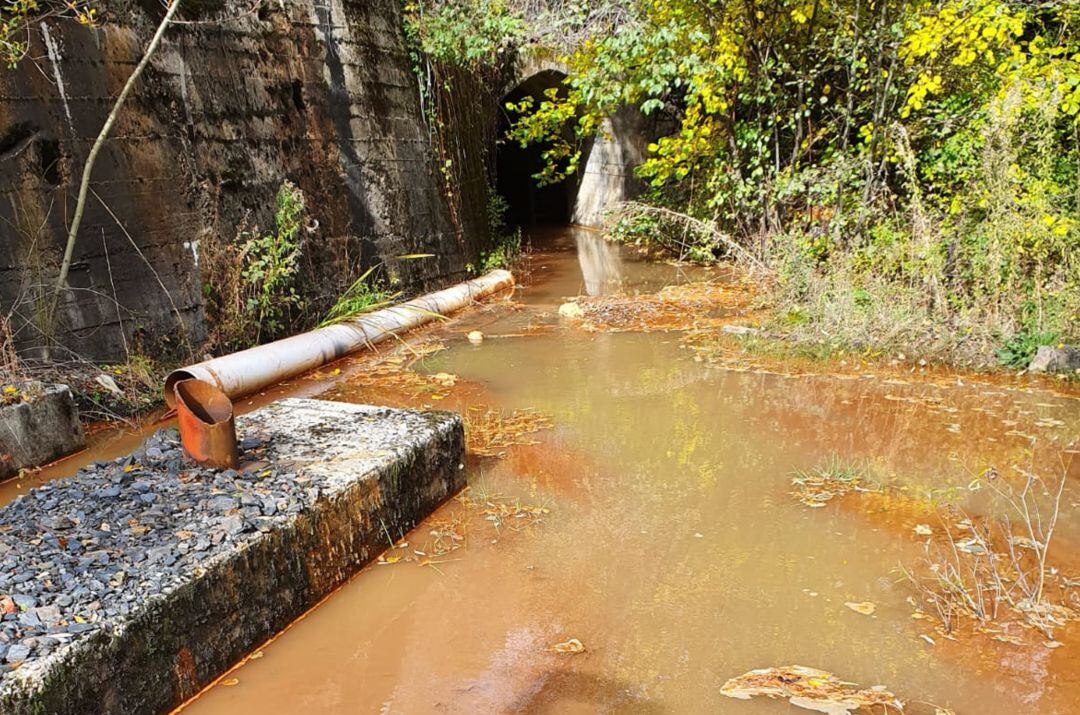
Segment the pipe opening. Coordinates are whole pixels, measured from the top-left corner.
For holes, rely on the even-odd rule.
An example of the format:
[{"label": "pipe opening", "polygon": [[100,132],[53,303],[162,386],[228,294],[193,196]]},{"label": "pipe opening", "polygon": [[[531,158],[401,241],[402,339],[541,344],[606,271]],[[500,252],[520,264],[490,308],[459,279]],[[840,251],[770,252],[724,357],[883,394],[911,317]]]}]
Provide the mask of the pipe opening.
[{"label": "pipe opening", "polygon": [[221,468],[239,468],[238,446],[233,415],[233,406],[227,395],[209,383],[194,379],[177,382],[174,388],[177,405],[177,416],[182,445],[189,456],[202,466]]},{"label": "pipe opening", "polygon": [[233,416],[233,406],[230,400],[222,392],[206,382],[194,379],[179,381],[174,388],[178,398],[192,414],[204,423],[211,426],[223,423]]},{"label": "pipe opening", "polygon": [[175,388],[178,383],[184,381],[197,379],[195,375],[184,369],[174,371],[167,376],[164,387],[164,396],[166,403],[170,409],[175,409],[177,405],[177,401],[175,393]]}]

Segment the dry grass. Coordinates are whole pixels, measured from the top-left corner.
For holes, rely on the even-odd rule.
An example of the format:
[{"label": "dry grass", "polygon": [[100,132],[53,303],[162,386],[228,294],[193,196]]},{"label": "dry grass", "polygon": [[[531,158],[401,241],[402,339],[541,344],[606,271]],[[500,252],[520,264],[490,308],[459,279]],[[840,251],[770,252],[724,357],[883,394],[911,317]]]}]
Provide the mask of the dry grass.
[{"label": "dry grass", "polygon": [[495,543],[508,532],[517,533],[539,526],[552,511],[548,505],[525,503],[519,498],[490,492],[482,487],[469,486],[454,498],[463,509],[447,515],[425,521],[426,534],[417,529],[412,542],[403,537],[395,542],[386,534],[390,548],[379,557],[377,564],[413,563],[438,570],[438,566],[454,560],[446,558],[460,550],[467,549],[471,539],[476,538]]},{"label": "dry grass", "polygon": [[918,614],[928,614],[937,622],[939,632],[949,636],[968,622],[981,631],[995,633],[998,640],[1017,642],[1017,636],[1004,634],[999,627],[1015,622],[1042,635],[1054,648],[1054,631],[1080,616],[1069,604],[1070,592],[1079,584],[1064,577],[1048,560],[1067,479],[1065,471],[1059,478],[1048,480],[1014,465],[1016,485],[991,468],[978,481],[992,491],[1002,509],[986,517],[972,517],[957,509],[939,512],[942,538],[927,540],[920,563],[900,568],[905,579],[913,586]]},{"label": "dry grass", "polygon": [[420,343],[404,345],[399,349],[388,355],[378,357],[348,379],[348,384],[353,387],[393,389],[413,397],[440,395],[444,396],[456,383],[454,376],[441,374],[429,375],[416,372],[412,368],[419,360],[446,349],[446,344],[440,340],[426,340]]},{"label": "dry grass", "polygon": [[14,336],[9,319],[5,316],[0,316],[0,379],[7,381],[14,381],[22,374],[21,363],[15,348]]}]

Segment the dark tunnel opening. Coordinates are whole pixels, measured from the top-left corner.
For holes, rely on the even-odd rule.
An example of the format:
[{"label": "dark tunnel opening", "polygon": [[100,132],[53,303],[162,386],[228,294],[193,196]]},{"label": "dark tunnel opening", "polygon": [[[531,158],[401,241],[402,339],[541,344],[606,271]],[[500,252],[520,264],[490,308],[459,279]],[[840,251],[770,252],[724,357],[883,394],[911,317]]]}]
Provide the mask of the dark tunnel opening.
[{"label": "dark tunnel opening", "polygon": [[578,181],[573,177],[551,185],[539,186],[534,176],[544,168],[543,152],[547,148],[543,145],[533,145],[523,148],[506,134],[519,116],[506,109],[508,103],[518,104],[527,96],[532,96],[537,107],[545,98],[545,92],[553,88],[563,89],[565,74],[552,70],[545,70],[530,77],[505,96],[501,103],[498,153],[497,158],[497,191],[508,203],[506,222],[509,226],[525,228],[545,224],[565,225],[571,223]]}]

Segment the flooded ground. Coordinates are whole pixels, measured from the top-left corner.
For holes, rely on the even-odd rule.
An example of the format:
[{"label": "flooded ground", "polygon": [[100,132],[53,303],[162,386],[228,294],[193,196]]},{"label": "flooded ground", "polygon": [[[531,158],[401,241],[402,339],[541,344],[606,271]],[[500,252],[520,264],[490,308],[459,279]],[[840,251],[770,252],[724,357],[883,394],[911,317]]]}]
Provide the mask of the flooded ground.
[{"label": "flooded ground", "polygon": [[[1055,548],[1067,565],[1079,542],[1076,440],[1080,433],[1080,401],[1046,393],[910,378],[798,376],[716,369],[696,360],[677,332],[588,332],[557,314],[568,296],[647,291],[712,274],[641,261],[587,232],[566,231],[548,238],[532,262],[531,282],[508,304],[490,305],[414,337],[414,341],[444,340],[449,349],[398,351],[442,387],[366,379],[373,369],[370,356],[360,356],[280,388],[285,393],[367,403],[510,413],[527,409],[549,417],[553,426],[497,458],[469,459],[470,492],[449,503],[410,535],[392,535],[398,546],[189,706],[185,713],[478,713],[482,712],[777,713],[791,710],[783,701],[735,701],[719,694],[724,682],[753,668],[798,664],[827,670],[864,687],[883,685],[911,703],[907,712],[1071,713],[1080,701],[1080,629],[1071,626],[1056,635],[1065,647],[1019,646],[973,635],[954,643],[934,635],[925,621],[911,619],[910,590],[893,569],[920,554],[914,527],[934,514],[888,500],[839,499],[812,510],[792,497],[791,473],[838,458],[857,463],[919,504],[947,495],[978,511],[986,495],[966,489],[990,465],[1004,472],[1015,466],[1070,476]],[[552,646],[577,638],[585,652],[560,653]],[[855,612],[845,602],[873,602],[873,615]],[[487,336],[479,345],[465,339],[475,329]]]}]

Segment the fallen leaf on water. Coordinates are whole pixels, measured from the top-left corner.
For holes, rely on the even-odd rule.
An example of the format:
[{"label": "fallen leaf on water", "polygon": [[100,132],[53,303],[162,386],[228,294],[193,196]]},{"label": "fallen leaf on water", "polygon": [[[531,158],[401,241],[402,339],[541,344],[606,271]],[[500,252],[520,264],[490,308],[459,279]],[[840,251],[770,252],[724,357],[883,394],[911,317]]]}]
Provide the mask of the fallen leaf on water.
[{"label": "fallen leaf on water", "polygon": [[467,336],[468,340],[473,343],[476,344],[482,343],[484,339],[483,333],[479,331],[471,331]]},{"label": "fallen leaf on water", "polygon": [[566,654],[578,654],[585,651],[585,647],[580,640],[573,638],[572,639],[551,646],[550,650],[557,653]]},{"label": "fallen leaf on water", "polygon": [[1015,636],[1003,635],[996,635],[992,639],[1002,642],[1007,643],[1018,646],[1023,645],[1023,641],[1019,637]]},{"label": "fallen leaf on water", "polygon": [[855,710],[880,706],[902,710],[902,703],[891,693],[880,686],[864,690],[854,689],[854,683],[843,681],[828,672],[797,665],[753,670],[741,676],[728,680],[722,687],[720,693],[728,697],[746,700],[762,695],[771,698],[787,698],[791,705],[832,715],[846,715]]},{"label": "fallen leaf on water", "polygon": [[1043,644],[1046,648],[1053,649],[1062,647],[1063,643],[1056,641],[1047,641]]},{"label": "fallen leaf on water", "polygon": [[223,680],[219,683],[223,686],[230,687],[238,685],[240,681],[238,678],[228,678],[230,679]]},{"label": "fallen leaf on water", "polygon": [[260,650],[251,654],[248,659],[251,660],[255,660],[264,657],[264,652]]},{"label": "fallen leaf on water", "polygon": [[936,641],[928,635],[924,634],[920,634],[920,638],[927,642],[928,644],[932,646],[936,645]]},{"label": "fallen leaf on water", "polygon": [[872,615],[876,609],[876,605],[871,602],[845,602],[845,606],[852,610],[864,615]]},{"label": "fallen leaf on water", "polygon": [[932,535],[933,531],[929,525],[923,524],[917,524],[914,528],[915,534],[922,536],[928,536]]}]

